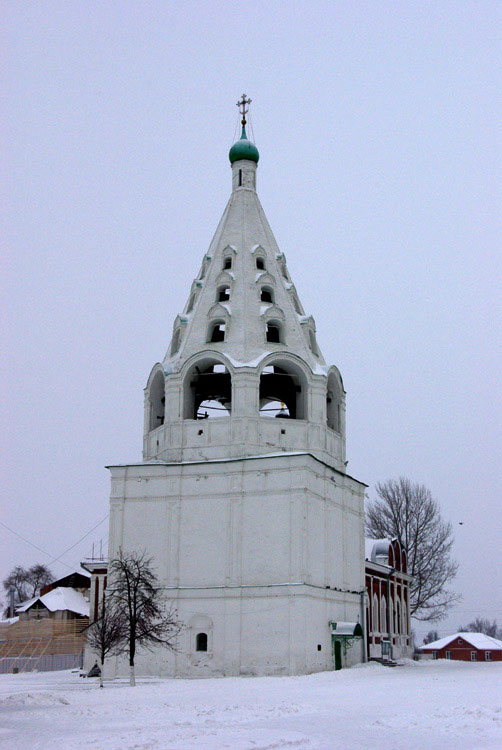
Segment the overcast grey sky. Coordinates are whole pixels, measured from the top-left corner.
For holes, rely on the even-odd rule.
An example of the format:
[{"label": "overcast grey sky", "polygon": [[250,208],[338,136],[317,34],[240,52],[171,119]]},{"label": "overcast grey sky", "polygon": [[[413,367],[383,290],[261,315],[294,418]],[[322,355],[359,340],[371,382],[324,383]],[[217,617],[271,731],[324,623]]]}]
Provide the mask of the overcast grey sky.
[{"label": "overcast grey sky", "polygon": [[[349,473],[370,484],[402,474],[429,486],[456,531],[455,553],[461,564],[456,586],[465,599],[439,629],[442,634],[479,614],[502,620],[499,406],[498,402],[500,257],[501,2],[161,2],[18,2],[2,2],[4,121],[3,235],[7,252],[6,323],[3,328],[3,523],[56,558],[107,515],[109,486],[105,463],[136,460],[141,456],[143,388],[152,365],[164,356],[175,316],[182,307],[230,192],[229,150],[237,120],[236,100],[244,90],[251,97],[254,132],[259,150],[258,191],[305,308],[316,319],[319,343],[327,361],[340,367],[346,388]],[[13,566],[51,559],[1,527],[0,577]],[[62,576],[107,536],[106,522],[51,567]]]}]

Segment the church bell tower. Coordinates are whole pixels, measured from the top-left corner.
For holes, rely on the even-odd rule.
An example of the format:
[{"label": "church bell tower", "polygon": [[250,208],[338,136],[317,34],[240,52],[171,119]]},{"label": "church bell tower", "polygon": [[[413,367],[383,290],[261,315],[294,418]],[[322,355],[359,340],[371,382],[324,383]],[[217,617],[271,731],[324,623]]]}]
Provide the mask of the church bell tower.
[{"label": "church bell tower", "polygon": [[[317,341],[314,318],[304,310],[287,267],[286,258],[278,247],[257,195],[258,148],[247,138],[246,117],[250,101],[244,94],[238,103],[243,134],[230,150],[231,194],[213,238],[189,290],[184,310],[176,316],[166,356],[152,368],[145,390],[143,462],[110,467],[112,478],[109,555],[113,557],[119,550],[146,551],[152,558],[161,584],[186,626],[176,653],[139,654],[138,672],[182,676],[241,674],[298,674],[332,668],[331,622],[361,620],[361,592],[363,588],[363,485],[345,472],[345,393],[338,368],[326,365]],[[357,643],[344,655],[348,662],[361,660],[361,649]]]}]

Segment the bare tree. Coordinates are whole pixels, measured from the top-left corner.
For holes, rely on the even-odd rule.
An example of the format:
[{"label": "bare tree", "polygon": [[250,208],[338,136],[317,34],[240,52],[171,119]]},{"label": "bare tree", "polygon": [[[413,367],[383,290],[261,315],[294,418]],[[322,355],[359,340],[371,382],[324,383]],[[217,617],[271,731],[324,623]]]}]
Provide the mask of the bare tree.
[{"label": "bare tree", "polygon": [[98,609],[97,616],[93,623],[91,623],[87,629],[86,634],[87,642],[93,650],[99,657],[101,666],[100,673],[100,687],[103,688],[103,675],[104,663],[107,656],[115,653],[119,653],[123,645],[127,635],[124,613],[118,610],[112,603],[108,604],[104,596]]},{"label": "bare tree", "polygon": [[423,645],[439,640],[439,635],[437,630],[430,630],[426,635],[423,640]]},{"label": "bare tree", "polygon": [[3,587],[9,597],[12,589],[14,593],[14,604],[17,605],[37,595],[41,588],[54,580],[54,577],[48,566],[38,563],[27,569],[21,566],[15,566],[3,582]]},{"label": "bare tree", "polygon": [[120,549],[118,557],[110,562],[111,583],[109,597],[113,603],[114,608],[124,616],[126,637],[121,652],[128,653],[130,670],[130,685],[135,686],[135,657],[137,648],[141,647],[152,650],[159,645],[175,651],[177,637],[184,626],[178,619],[176,610],[170,606],[158,584],[157,578],[152,569],[152,559],[146,557],[146,553],[132,552],[125,554]]},{"label": "bare tree", "polygon": [[413,578],[410,589],[410,613],[415,619],[434,622],[443,619],[452,605],[462,598],[445,587],[456,576],[458,565],[450,556],[453,543],[452,525],[442,520],[438,503],[433,499],[431,493],[425,486],[413,483],[408,479],[402,477],[397,480],[390,480],[376,485],[378,499],[368,505],[366,516],[366,533],[373,538],[397,538],[408,552],[408,571]]},{"label": "bare tree", "polygon": [[459,632],[471,632],[482,633],[491,637],[498,638],[501,631],[498,629],[496,619],[491,624],[489,620],[478,616],[470,624],[463,626],[459,626]]}]

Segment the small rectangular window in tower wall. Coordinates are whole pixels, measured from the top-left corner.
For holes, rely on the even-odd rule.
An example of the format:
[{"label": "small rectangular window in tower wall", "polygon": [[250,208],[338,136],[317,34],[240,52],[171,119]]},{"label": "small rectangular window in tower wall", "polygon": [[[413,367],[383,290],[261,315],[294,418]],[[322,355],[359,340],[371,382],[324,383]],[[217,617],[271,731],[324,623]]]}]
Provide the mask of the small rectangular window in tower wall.
[{"label": "small rectangular window in tower wall", "polygon": [[240,188],[242,185],[242,171],[240,168],[239,173],[239,180],[238,182]]}]

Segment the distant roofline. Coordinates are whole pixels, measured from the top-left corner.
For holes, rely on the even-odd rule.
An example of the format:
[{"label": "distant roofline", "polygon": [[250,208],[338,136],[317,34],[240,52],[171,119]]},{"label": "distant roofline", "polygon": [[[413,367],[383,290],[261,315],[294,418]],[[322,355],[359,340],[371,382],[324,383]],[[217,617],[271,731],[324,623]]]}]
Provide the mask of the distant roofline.
[{"label": "distant roofline", "polygon": [[[427,644],[423,644],[419,647],[421,651],[426,650],[438,651],[442,650],[451,644],[456,639],[461,638],[467,642],[470,647],[481,651],[488,650],[502,650],[502,641],[484,633],[467,631],[460,631],[449,636],[445,636],[432,642]],[[473,636],[482,636],[492,641],[490,647],[477,645],[469,639]]]},{"label": "distant roofline", "polygon": [[325,466],[341,476],[349,479],[364,487],[370,486],[352,476],[337,469],[309,451],[293,451],[291,452],[280,452],[237,457],[227,458],[206,459],[190,461],[170,462],[159,460],[135,463],[117,464],[106,465],[105,468],[109,469],[116,468],[123,468],[135,466],[171,466],[196,465],[212,463],[228,463],[233,462],[273,458],[288,456],[297,456],[308,455],[321,464]]}]

